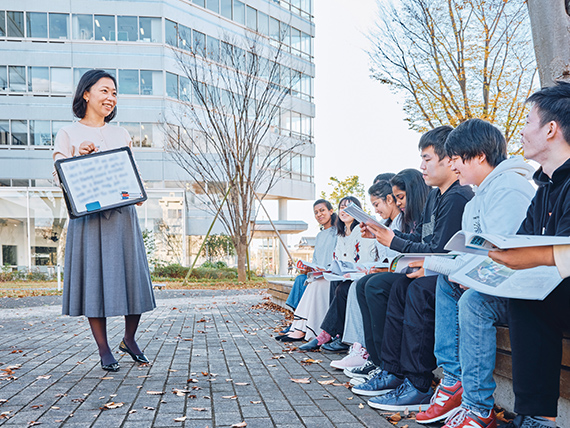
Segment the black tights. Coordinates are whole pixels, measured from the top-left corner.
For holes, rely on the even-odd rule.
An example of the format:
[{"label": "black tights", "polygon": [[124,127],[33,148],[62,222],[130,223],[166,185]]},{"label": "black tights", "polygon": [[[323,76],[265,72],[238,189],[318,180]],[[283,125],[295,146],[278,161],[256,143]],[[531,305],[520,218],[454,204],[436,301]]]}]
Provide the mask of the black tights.
[{"label": "black tights", "polygon": [[[116,362],[107,340],[106,318],[94,318],[88,318],[92,333],[97,344],[101,360],[103,364],[110,364]],[[123,340],[130,350],[137,355],[142,353],[135,340],[135,335],[137,330],[141,315],[125,315],[125,332]]]}]

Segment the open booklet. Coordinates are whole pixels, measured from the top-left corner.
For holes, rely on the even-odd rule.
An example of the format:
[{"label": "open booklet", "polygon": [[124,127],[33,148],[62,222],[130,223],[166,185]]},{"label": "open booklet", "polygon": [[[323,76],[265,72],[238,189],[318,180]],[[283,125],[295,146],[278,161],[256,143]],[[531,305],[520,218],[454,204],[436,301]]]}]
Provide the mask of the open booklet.
[{"label": "open booklet", "polygon": [[[403,273],[407,274],[419,269],[420,268],[410,268],[409,264],[413,262],[426,260],[430,258],[438,259],[448,261],[453,261],[459,254],[439,253],[407,253],[405,254],[400,254],[392,259],[390,265],[390,271],[396,273]],[[440,273],[439,271],[434,271],[424,265],[424,275],[429,276],[436,275]]]},{"label": "open booklet", "polygon": [[488,251],[494,249],[505,249],[538,246],[561,245],[566,245],[570,244],[570,237],[535,235],[500,235],[479,233],[475,233],[464,231],[458,231],[446,244],[445,249],[451,251],[456,251],[481,255],[487,255]]},{"label": "open booklet", "polygon": [[317,264],[309,262],[299,259],[296,264],[296,268],[303,271],[304,270],[315,271],[319,272],[327,270],[325,267],[319,266]]},{"label": "open booklet", "polygon": [[367,224],[371,224],[377,227],[388,229],[385,225],[381,223],[373,217],[368,214],[355,204],[351,202],[344,208],[344,212],[348,214],[358,221]]},{"label": "open booklet", "polygon": [[519,270],[513,270],[493,261],[488,257],[477,255],[470,255],[465,258],[465,263],[460,269],[449,276],[450,280],[485,294],[501,297],[530,300],[543,300],[562,280],[557,268],[553,266],[541,266],[529,269]]},{"label": "open booklet", "polygon": [[324,279],[330,281],[334,281],[357,280],[365,276],[370,269],[375,268],[388,268],[389,264],[387,259],[374,262],[358,263],[347,261],[334,260],[327,271],[323,273]]}]

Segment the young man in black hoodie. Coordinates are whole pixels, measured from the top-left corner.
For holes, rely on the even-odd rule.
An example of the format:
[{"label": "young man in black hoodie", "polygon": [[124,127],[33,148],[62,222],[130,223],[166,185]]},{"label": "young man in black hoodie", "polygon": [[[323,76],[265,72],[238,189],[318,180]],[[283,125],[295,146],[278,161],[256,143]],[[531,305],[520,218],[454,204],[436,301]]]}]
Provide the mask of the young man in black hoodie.
[{"label": "young man in black hoodie", "polygon": [[[519,416],[512,422],[516,428],[550,428],[556,426],[557,402],[559,397],[560,369],[562,354],[562,331],[570,329],[570,278],[565,278],[549,296],[542,301],[519,300],[511,299],[509,303],[509,322],[512,351],[513,381],[515,396],[515,410]],[[525,126],[521,132],[525,157],[539,162],[542,166],[533,176],[539,187],[517,234],[530,235],[570,236],[570,83],[558,82],[555,86],[539,90],[527,100],[532,106]],[[504,252],[490,252],[490,256],[497,261],[513,267],[532,267],[541,263],[542,257],[536,257],[539,253],[535,252],[536,262],[532,263],[511,259],[523,256],[529,252],[508,250]]]},{"label": "young man in black hoodie", "polygon": [[[434,335],[435,291],[437,276],[423,277],[419,271],[408,275],[392,273],[381,274],[375,282],[357,283],[357,296],[363,317],[367,349],[371,360],[379,368],[363,383],[355,386],[351,389],[356,394],[375,397],[395,389],[393,394],[386,395],[389,401],[376,402],[376,397],[368,402],[372,407],[416,411],[429,405],[431,394],[432,373],[436,365],[433,353]],[[461,186],[450,164],[450,160],[445,150],[445,142],[452,128],[448,126],[441,126],[422,135],[419,145],[422,159],[421,168],[426,184],[436,187],[428,195],[421,221],[413,233],[407,234],[360,224],[364,235],[369,237],[367,228],[371,230],[381,244],[402,253],[440,253],[448,240],[461,228],[461,220],[465,204],[474,196],[470,186]]]}]

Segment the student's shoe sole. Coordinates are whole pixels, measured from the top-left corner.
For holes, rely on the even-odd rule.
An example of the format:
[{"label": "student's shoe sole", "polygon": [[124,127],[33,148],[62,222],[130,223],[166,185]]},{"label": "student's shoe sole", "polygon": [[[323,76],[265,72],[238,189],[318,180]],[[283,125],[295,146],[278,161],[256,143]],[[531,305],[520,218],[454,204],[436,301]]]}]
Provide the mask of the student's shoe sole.
[{"label": "student's shoe sole", "polygon": [[361,390],[353,388],[351,390],[354,394],[363,396],[367,396],[371,397],[376,396],[380,396],[384,395],[393,390],[394,389],[389,389],[377,391],[373,391]]},{"label": "student's shoe sole", "polygon": [[411,412],[416,412],[425,411],[429,407],[429,403],[425,404],[421,404],[413,405],[415,404],[403,405],[384,405],[375,403],[370,400],[368,402],[369,406],[376,409],[388,411],[406,411],[406,409]]},{"label": "student's shoe sole", "polygon": [[353,386],[359,385],[365,382],[366,382],[366,378],[358,378],[354,377],[356,378],[351,378],[351,380],[349,382],[350,385]]},{"label": "student's shoe sole", "polygon": [[418,420],[416,417],[416,422],[420,424],[429,424],[444,420],[448,418],[449,416],[455,412],[457,408],[452,409],[446,413],[437,417],[427,420]]},{"label": "student's shoe sole", "polygon": [[346,368],[348,369],[344,369],[343,374],[350,378],[354,379],[356,378],[363,379],[367,379],[368,375],[369,374],[356,374],[350,371],[350,369]]}]

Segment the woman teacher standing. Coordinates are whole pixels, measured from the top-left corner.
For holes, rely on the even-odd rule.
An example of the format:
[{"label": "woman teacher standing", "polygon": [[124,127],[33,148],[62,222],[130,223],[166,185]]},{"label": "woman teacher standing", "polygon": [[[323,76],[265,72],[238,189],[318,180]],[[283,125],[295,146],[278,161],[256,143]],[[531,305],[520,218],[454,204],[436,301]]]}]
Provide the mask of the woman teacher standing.
[{"label": "woman teacher standing", "polygon": [[[145,363],[149,362],[135,340],[135,335],[142,313],[155,309],[155,303],[142,235],[134,206],[130,205],[69,220],[68,225],[65,256],[63,304],[63,314],[73,316],[86,315],[99,350],[102,369],[110,371],[119,371],[119,366],[107,341],[106,318],[114,316],[125,316],[125,333],[119,349],[131,355],[135,362]],[[81,77],[73,101],[73,112],[80,120],[72,125],[64,127],[56,134],[54,160],[83,155],[132,145],[130,136],[124,128],[107,124],[116,116],[117,91],[115,78],[103,70],[90,70]]]}]

